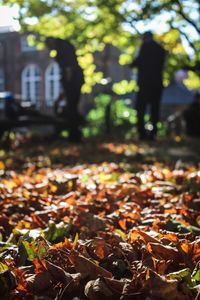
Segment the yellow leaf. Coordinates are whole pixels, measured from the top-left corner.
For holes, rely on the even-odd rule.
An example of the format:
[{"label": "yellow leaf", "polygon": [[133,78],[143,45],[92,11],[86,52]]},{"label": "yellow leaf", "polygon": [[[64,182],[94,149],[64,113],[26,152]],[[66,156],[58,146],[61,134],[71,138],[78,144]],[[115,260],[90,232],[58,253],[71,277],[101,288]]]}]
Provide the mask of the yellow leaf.
[{"label": "yellow leaf", "polygon": [[72,247],[74,250],[76,246],[79,238],[78,233],[76,233],[72,246]]},{"label": "yellow leaf", "polygon": [[5,165],[3,161],[0,161],[0,170],[4,170],[5,169]]}]

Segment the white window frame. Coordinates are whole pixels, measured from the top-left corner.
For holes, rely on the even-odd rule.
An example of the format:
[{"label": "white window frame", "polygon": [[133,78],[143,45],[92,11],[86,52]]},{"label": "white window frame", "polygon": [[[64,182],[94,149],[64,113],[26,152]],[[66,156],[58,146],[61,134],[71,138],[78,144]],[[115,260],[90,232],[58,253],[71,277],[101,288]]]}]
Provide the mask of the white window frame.
[{"label": "white window frame", "polygon": [[61,77],[59,65],[55,62],[52,62],[47,68],[45,74],[45,96],[46,104],[49,106],[53,105],[53,102],[57,99],[60,94],[61,90],[61,83],[60,81]]},{"label": "white window frame", "polygon": [[[34,64],[29,64],[23,69],[22,74],[22,99],[24,100],[31,101],[33,105],[34,104],[38,105],[40,100],[41,88],[41,80],[42,76],[41,75],[41,71],[38,65]],[[28,92],[27,88],[27,84],[29,84],[30,88]],[[37,89],[37,87],[38,88],[38,92]],[[29,71],[29,76],[28,74]]]}]

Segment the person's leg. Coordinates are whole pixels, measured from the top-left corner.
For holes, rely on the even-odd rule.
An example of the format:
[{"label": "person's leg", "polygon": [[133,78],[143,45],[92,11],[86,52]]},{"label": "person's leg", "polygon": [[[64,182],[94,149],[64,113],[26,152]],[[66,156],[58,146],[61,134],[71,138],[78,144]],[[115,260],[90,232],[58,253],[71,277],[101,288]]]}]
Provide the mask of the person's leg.
[{"label": "person's leg", "polygon": [[68,126],[69,132],[69,140],[73,142],[79,142],[81,139],[81,132],[79,128],[80,124],[80,118],[78,110],[78,106],[81,92],[80,91],[81,87],[77,86],[76,87],[72,85],[73,86],[69,89],[68,90],[68,107],[67,112],[68,110],[68,114],[69,128]]},{"label": "person's leg", "polygon": [[144,121],[144,117],[146,108],[146,103],[145,94],[142,89],[138,93],[136,101],[137,118],[138,118],[137,124],[137,128],[139,136],[140,139],[144,139],[146,137],[146,133]]},{"label": "person's leg", "polygon": [[80,115],[78,111],[78,105],[80,100],[81,92],[81,88],[84,82],[83,73],[81,68],[77,66],[77,67],[73,69],[72,77],[69,82],[64,81],[63,84],[64,89],[67,100],[67,117],[66,115],[68,125],[69,135],[69,140],[76,142],[80,141],[81,139],[81,132],[79,128],[80,126],[81,121],[80,119]]},{"label": "person's leg", "polygon": [[152,94],[152,98],[150,104],[150,110],[151,120],[153,127],[153,129],[151,133],[151,137],[154,138],[157,136],[157,123],[159,122],[160,110],[160,105],[161,95],[162,91],[161,88],[156,88]]},{"label": "person's leg", "polygon": [[153,138],[157,136],[157,124],[159,120],[159,114],[160,106],[160,102],[155,102],[151,103],[151,120],[153,127],[153,129],[151,133],[151,137]]}]

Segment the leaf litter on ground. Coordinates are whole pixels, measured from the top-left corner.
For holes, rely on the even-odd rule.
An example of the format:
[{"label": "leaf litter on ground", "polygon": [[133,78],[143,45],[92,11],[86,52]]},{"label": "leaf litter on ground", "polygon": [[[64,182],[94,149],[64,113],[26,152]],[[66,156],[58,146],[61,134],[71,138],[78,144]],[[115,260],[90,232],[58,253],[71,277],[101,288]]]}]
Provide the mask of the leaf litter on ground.
[{"label": "leaf litter on ground", "polygon": [[[131,299],[150,300],[186,300],[199,299],[200,289],[200,188],[200,172],[196,164],[172,164],[171,161],[160,162],[155,159],[151,162],[130,160],[130,149],[141,151],[138,146],[127,149],[124,144],[116,146],[111,143],[101,145],[94,155],[104,157],[104,162],[86,163],[87,157],[91,155],[92,150],[82,151],[79,147],[62,145],[55,148],[36,148],[34,157],[26,156],[26,149],[17,150],[17,154],[5,154],[1,162],[0,199],[0,299],[30,299],[53,299],[57,300],[72,299],[87,299],[91,300],[114,299],[127,300]],[[106,160],[106,150],[115,152],[119,155],[129,150],[128,161],[111,162]],[[84,164],[77,162],[80,152],[86,156]],[[77,160],[75,164],[72,159],[73,153]]]}]

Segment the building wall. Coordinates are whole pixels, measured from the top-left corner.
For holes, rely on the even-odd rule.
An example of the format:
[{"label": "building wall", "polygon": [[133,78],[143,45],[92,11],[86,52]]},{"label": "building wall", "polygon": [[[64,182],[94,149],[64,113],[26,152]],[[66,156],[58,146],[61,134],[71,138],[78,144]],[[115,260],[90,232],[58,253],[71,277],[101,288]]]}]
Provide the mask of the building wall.
[{"label": "building wall", "polygon": [[37,51],[35,49],[28,51],[23,51],[21,44],[21,35],[17,32],[7,32],[0,34],[0,48],[2,49],[0,57],[0,68],[3,69],[5,82],[4,90],[10,91],[14,94],[22,95],[22,81],[21,83],[22,72],[27,65],[32,64],[36,64],[40,68],[42,76],[42,81],[40,94],[41,96],[41,107],[45,98],[44,79],[45,72],[47,67],[50,63],[53,60],[49,58],[47,51]]},{"label": "building wall", "polygon": [[[22,42],[25,36],[20,34],[19,32],[7,32],[3,33],[0,33],[0,69],[4,70],[5,79],[5,83],[4,90],[11,91],[12,93],[22,95],[22,81],[21,83],[22,72],[26,66],[30,64],[34,64],[38,65],[41,71],[42,79],[41,77],[40,104],[40,108],[44,110],[47,106],[45,99],[45,72],[48,66],[54,60],[50,58],[47,50],[37,51],[34,47],[29,49],[27,51],[23,51]],[[131,75],[131,71],[127,68],[119,65],[118,60],[120,53],[118,49],[110,45],[107,45],[102,53],[96,53],[94,57],[95,63],[97,67],[97,71],[102,71],[104,77],[111,77],[113,82],[118,82],[125,78],[130,79]],[[94,88],[94,92],[86,96],[87,100],[91,98],[92,100],[94,97],[94,93],[100,92],[105,90],[104,86],[99,85],[97,88]]]}]

